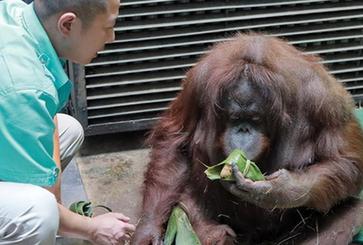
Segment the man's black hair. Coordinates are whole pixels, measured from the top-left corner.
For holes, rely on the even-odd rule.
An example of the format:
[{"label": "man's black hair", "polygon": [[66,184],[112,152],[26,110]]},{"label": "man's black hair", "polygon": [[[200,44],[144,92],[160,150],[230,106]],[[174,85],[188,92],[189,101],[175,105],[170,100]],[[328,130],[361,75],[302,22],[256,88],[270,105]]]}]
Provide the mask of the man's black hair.
[{"label": "man's black hair", "polygon": [[85,29],[99,13],[103,13],[107,11],[108,0],[35,0],[37,14],[40,19],[44,21],[49,17],[55,14],[67,12],[72,12],[76,14],[81,20]]}]

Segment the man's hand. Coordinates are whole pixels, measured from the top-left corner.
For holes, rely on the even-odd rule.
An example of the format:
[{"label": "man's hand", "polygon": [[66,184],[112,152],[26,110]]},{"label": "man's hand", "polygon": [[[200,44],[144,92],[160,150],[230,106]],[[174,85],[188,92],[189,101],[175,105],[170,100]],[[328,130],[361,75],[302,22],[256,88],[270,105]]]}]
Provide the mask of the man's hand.
[{"label": "man's hand", "polygon": [[95,245],[105,245],[124,244],[124,241],[130,239],[131,235],[135,231],[135,226],[129,223],[129,218],[120,213],[108,213],[90,218],[90,217],[83,216],[75,213],[71,211],[62,205],[58,203],[60,219],[59,234],[68,237],[78,238],[80,239],[92,241]]},{"label": "man's hand", "polygon": [[124,240],[128,240],[131,238],[132,234],[135,230],[135,226],[129,223],[129,218],[120,213],[108,213],[93,217],[90,221],[89,240],[96,244],[101,245],[113,245],[124,244]]}]

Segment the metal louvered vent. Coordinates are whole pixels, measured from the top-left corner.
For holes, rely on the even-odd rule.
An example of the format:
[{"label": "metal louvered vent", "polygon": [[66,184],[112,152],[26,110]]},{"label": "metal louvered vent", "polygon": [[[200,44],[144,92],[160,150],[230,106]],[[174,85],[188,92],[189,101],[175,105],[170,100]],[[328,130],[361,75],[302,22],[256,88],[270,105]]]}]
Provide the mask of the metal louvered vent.
[{"label": "metal louvered vent", "polygon": [[149,128],[180,90],[180,82],[185,72],[208,47],[218,41],[226,40],[236,32],[255,31],[285,38],[308,53],[319,54],[334,75],[339,78],[358,102],[363,98],[363,0],[214,0],[122,0],[120,12],[116,27],[116,40],[107,46],[90,65],[84,67],[74,66],[71,73],[76,83],[75,101],[75,114],[87,129],[87,135],[136,130]]}]

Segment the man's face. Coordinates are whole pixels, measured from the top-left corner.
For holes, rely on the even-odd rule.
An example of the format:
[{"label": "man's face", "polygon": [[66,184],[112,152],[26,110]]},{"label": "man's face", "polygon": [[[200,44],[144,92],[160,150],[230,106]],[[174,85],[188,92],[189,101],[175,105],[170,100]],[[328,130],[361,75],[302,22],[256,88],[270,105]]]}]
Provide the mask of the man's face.
[{"label": "man's face", "polygon": [[86,64],[90,63],[92,59],[96,57],[98,51],[100,51],[104,49],[105,44],[113,41],[115,37],[114,28],[119,11],[119,0],[108,0],[108,6],[107,11],[96,16],[94,20],[85,28],[81,29],[74,33],[71,43],[72,52],[68,58],[72,61],[76,63],[82,64]]}]

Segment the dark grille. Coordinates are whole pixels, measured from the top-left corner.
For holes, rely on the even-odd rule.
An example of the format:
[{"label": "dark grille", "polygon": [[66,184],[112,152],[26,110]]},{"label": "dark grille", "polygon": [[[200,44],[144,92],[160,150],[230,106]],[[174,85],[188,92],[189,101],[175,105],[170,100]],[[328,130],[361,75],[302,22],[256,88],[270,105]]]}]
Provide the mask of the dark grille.
[{"label": "dark grille", "polygon": [[261,1],[249,0],[219,0],[215,1],[199,0],[180,1],[162,0],[149,0],[141,1],[123,0],[116,28],[116,41],[108,45],[91,64],[84,67],[73,66],[74,78],[78,83],[75,95],[78,101],[75,105],[76,114],[87,129],[87,134],[96,134],[143,129],[150,127],[159,114],[167,108],[168,104],[180,90],[180,82],[186,71],[207,48],[215,42],[228,39],[236,32],[254,31],[282,37],[307,52],[321,55],[325,63],[334,75],[340,79],[358,102],[363,98],[363,0],[301,0],[289,1],[265,0]]}]

